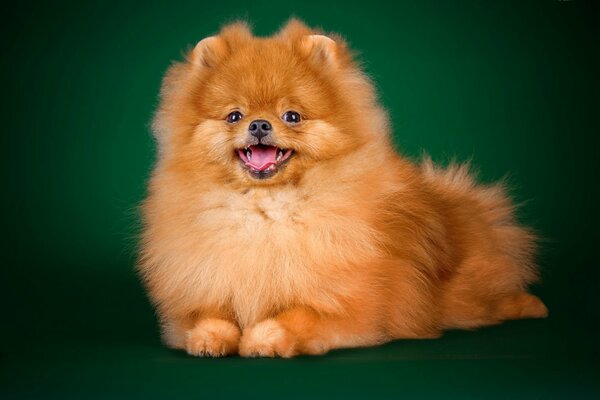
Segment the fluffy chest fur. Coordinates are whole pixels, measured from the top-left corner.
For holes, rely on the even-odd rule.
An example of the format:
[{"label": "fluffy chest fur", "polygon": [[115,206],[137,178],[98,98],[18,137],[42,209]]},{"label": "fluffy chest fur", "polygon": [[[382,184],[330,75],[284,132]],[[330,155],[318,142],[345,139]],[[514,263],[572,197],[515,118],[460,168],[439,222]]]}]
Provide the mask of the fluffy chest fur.
[{"label": "fluffy chest fur", "polygon": [[160,251],[153,255],[160,258],[150,280],[152,289],[162,292],[156,297],[172,299],[168,303],[185,306],[207,304],[232,310],[241,325],[251,324],[268,313],[296,302],[324,304],[333,311],[339,308],[340,296],[351,291],[355,281],[336,279],[345,269],[375,255],[378,251],[374,234],[368,222],[355,208],[352,199],[340,197],[335,199],[312,195],[294,188],[272,190],[256,189],[242,193],[231,190],[209,190],[200,195],[186,208],[172,207],[176,214],[162,220],[162,229],[150,238],[156,242],[150,248]]}]

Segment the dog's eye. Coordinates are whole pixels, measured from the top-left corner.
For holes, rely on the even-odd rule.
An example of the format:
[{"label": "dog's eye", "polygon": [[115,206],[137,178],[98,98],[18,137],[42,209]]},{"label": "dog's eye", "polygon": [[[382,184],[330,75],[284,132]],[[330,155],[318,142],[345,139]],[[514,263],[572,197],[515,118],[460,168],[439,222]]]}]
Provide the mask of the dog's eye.
[{"label": "dog's eye", "polygon": [[237,111],[233,111],[227,116],[226,121],[230,123],[236,123],[240,121],[243,117],[243,115],[241,112]]},{"label": "dog's eye", "polygon": [[292,124],[294,124],[299,123],[301,119],[300,114],[294,111],[288,111],[283,114],[282,119],[286,122]]}]

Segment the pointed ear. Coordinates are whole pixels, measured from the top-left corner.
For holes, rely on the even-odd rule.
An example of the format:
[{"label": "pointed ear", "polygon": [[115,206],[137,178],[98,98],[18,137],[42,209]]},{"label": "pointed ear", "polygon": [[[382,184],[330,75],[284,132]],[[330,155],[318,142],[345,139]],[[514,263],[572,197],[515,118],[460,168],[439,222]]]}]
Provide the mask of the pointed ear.
[{"label": "pointed ear", "polygon": [[223,39],[217,36],[212,36],[201,40],[192,51],[190,55],[190,61],[195,65],[206,67],[215,67],[227,54],[228,50],[227,45]]},{"label": "pointed ear", "polygon": [[252,38],[252,34],[251,29],[248,23],[244,21],[237,21],[224,26],[219,33],[219,37],[221,37],[227,42],[231,44],[237,44],[246,42]]},{"label": "pointed ear", "polygon": [[295,18],[291,18],[279,31],[276,36],[280,38],[285,38],[289,39],[294,40],[303,36],[306,36],[314,33],[308,26],[301,21]]},{"label": "pointed ear", "polygon": [[337,43],[332,39],[323,35],[309,35],[303,37],[300,42],[300,51],[307,57],[313,60],[314,62],[325,65],[336,66],[339,60],[338,47]]}]

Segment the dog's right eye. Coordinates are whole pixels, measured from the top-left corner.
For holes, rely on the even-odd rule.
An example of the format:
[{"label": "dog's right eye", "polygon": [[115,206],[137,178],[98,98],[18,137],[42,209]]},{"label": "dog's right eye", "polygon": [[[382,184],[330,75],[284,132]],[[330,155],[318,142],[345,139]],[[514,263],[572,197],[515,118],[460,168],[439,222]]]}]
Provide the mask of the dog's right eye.
[{"label": "dog's right eye", "polygon": [[243,117],[242,113],[238,111],[233,111],[227,116],[226,121],[229,123],[236,123],[240,121]]},{"label": "dog's right eye", "polygon": [[288,111],[283,114],[282,119],[286,122],[292,124],[296,124],[300,122],[301,118],[300,114],[294,111]]}]

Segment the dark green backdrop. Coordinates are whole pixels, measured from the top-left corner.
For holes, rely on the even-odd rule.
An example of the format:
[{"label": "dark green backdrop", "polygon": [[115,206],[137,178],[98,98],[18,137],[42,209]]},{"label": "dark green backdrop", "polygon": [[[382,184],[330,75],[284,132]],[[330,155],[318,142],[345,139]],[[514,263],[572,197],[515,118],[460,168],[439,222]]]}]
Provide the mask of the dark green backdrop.
[{"label": "dark green backdrop", "polygon": [[[599,184],[598,180],[599,88],[599,7],[581,0],[529,2],[367,2],[306,0],[295,2],[241,1],[134,3],[129,1],[56,3],[25,2],[2,11],[1,124],[2,299],[0,397],[38,397],[179,396],[197,398],[210,394],[256,397],[319,394],[327,397],[428,395],[505,397],[510,393],[539,398],[600,395],[598,269]],[[543,321],[519,321],[474,332],[448,332],[440,341],[398,341],[378,348],[336,351],[319,358],[303,357],[291,360],[195,359],[160,346],[153,313],[133,271],[137,219],[135,206],[142,198],[154,155],[149,126],[163,72],[189,46],[216,31],[223,22],[246,17],[260,36],[272,33],[292,14],[327,30],[342,33],[359,52],[390,113],[398,147],[411,158],[426,150],[439,162],[471,159],[485,182],[509,176],[515,198],[522,203],[520,218],[537,230],[544,239],[539,259],[544,281],[533,289],[550,306],[551,318]]]}]

